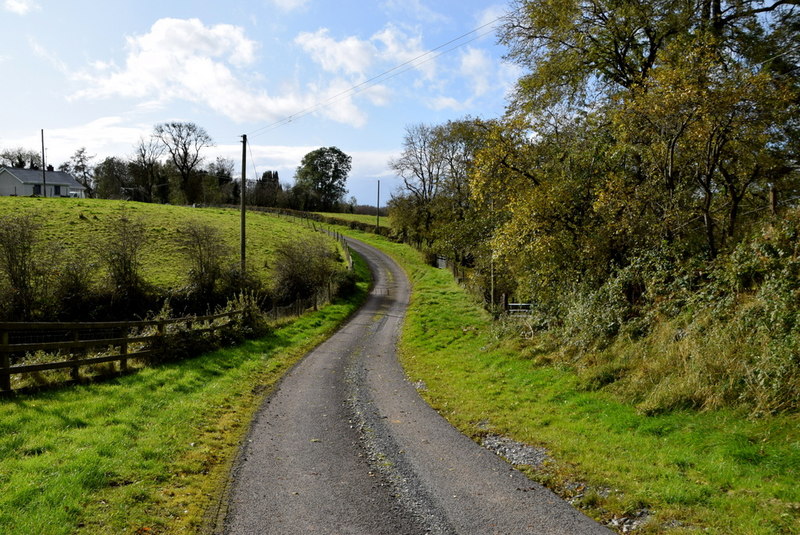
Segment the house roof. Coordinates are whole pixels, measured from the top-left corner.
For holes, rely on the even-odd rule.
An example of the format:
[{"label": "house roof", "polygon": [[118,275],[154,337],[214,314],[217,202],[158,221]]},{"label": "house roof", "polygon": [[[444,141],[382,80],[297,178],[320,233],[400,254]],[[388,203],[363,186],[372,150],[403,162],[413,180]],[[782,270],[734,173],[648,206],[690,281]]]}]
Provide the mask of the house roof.
[{"label": "house roof", "polygon": [[[0,174],[7,173],[24,184],[42,184],[42,171],[40,170],[0,167]],[[45,173],[46,184],[53,185],[67,186],[72,189],[85,190],[86,188],[77,181],[70,173],[59,171],[51,171],[47,170]]]}]

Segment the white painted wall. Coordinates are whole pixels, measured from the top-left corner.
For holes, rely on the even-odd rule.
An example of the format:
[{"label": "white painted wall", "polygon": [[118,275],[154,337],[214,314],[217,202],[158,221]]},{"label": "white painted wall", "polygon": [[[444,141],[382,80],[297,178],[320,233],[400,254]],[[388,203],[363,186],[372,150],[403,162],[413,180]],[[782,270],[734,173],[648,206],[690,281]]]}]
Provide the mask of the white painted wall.
[{"label": "white painted wall", "polygon": [[7,173],[0,171],[0,195],[4,196],[15,195],[23,196],[32,194],[32,187],[24,185],[15,178]]}]

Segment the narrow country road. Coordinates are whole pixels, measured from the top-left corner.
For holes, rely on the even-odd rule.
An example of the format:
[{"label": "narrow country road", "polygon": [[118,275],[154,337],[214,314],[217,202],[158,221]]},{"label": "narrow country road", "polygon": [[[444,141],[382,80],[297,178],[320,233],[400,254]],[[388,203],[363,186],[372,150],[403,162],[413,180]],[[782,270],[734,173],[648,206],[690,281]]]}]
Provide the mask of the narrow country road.
[{"label": "narrow country road", "polygon": [[551,492],[535,484],[492,453],[458,432],[420,398],[413,385],[408,382],[395,356],[396,341],[409,296],[409,284],[403,271],[385,254],[353,240],[350,246],[367,259],[376,281],[366,304],[341,330],[297,365],[259,411],[233,472],[226,517],[218,522],[217,533],[234,534],[449,534],[604,534],[612,533],[581,514]]}]

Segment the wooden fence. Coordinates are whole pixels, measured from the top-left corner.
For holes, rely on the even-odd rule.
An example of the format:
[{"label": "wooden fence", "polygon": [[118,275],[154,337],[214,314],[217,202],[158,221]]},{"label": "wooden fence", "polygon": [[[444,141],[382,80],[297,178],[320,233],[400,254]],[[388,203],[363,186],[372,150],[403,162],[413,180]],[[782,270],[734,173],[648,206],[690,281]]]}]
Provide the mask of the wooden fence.
[{"label": "wooden fence", "polygon": [[[198,317],[194,316],[170,319],[120,322],[34,322],[28,323],[0,322],[0,391],[11,391],[11,375],[70,368],[72,377],[78,379],[78,367],[111,362],[119,362],[121,371],[127,369],[128,359],[150,357],[153,353],[153,343],[164,337],[168,326],[182,324],[196,334],[218,330],[228,325],[231,319],[242,311],[233,311]],[[38,351],[67,354],[67,360],[31,364],[11,365],[14,358]],[[108,355],[86,357],[89,349],[112,348],[118,352]],[[152,333],[143,335],[143,330],[148,327],[156,327]],[[137,345],[141,347],[133,352],[128,351],[130,345]],[[214,323],[227,317],[228,322]]]},{"label": "wooden fence", "polygon": [[323,229],[319,229],[323,232],[327,234],[339,242],[341,246],[345,256],[345,260],[348,266],[348,270],[353,271],[353,261],[351,253],[346,237],[342,234],[335,230]]},{"label": "wooden fence", "polygon": [[530,316],[532,311],[532,303],[507,303],[506,308],[506,313],[511,316]]}]

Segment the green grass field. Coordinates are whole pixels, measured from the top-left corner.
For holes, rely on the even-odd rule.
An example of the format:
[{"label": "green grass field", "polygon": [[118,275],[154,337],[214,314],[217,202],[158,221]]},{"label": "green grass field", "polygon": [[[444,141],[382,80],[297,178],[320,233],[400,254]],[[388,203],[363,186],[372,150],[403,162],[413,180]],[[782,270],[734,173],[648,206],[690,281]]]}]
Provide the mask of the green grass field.
[{"label": "green grass field", "polygon": [[[375,225],[377,222],[377,217],[373,215],[350,214],[344,213],[332,213],[316,212],[320,215],[348,221],[355,221],[363,223]],[[391,223],[389,216],[380,216],[380,227],[390,227]]]},{"label": "green grass field", "polygon": [[[545,447],[555,461],[542,470],[527,469],[527,474],[574,501],[590,515],[606,523],[639,515],[645,522],[635,533],[712,533],[721,535],[788,534],[800,532],[800,417],[794,413],[749,420],[746,413],[727,411],[679,411],[647,416],[606,393],[587,391],[577,374],[567,366],[535,365],[531,349],[500,334],[486,313],[455,284],[449,272],[425,266],[420,255],[411,249],[366,233],[342,231],[384,249],[401,262],[413,282],[413,293],[402,336],[402,361],[412,381],[422,380],[427,386],[424,397],[457,427],[477,440],[486,433],[501,434],[522,442]],[[547,354],[538,354],[539,362],[547,361]]]},{"label": "green grass field", "polygon": [[[240,216],[236,210],[186,207],[131,202],[91,199],[0,197],[0,216],[11,214],[32,214],[43,227],[42,231],[48,242],[60,245],[69,250],[78,251],[88,269],[98,262],[94,245],[101,243],[109,223],[124,214],[128,217],[139,218],[145,223],[147,244],[144,251],[143,275],[146,281],[162,289],[181,287],[186,283],[187,263],[175,244],[181,225],[200,222],[217,228],[229,246],[231,253],[230,263],[238,265],[240,245]],[[269,267],[277,243],[314,232],[286,218],[260,212],[247,212],[247,262],[265,282],[269,280]],[[95,267],[99,275],[101,268]]]},{"label": "green grass field", "polygon": [[206,524],[225,484],[231,464],[255,410],[277,381],[299,358],[333,332],[362,302],[368,289],[368,271],[362,260],[355,258],[360,281],[357,294],[277,328],[269,336],[178,363],[147,369],[108,381],[0,399],[0,534],[37,535],[132,533],[196,533]]}]

